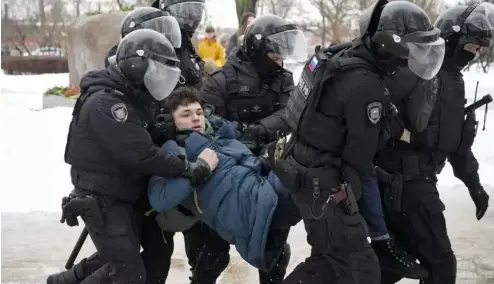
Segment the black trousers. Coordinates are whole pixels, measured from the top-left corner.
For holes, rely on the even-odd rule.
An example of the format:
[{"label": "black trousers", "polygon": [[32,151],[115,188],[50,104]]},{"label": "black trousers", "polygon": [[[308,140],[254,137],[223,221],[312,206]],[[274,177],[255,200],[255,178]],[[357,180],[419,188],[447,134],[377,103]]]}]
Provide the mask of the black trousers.
[{"label": "black trousers", "polygon": [[315,200],[312,192],[299,192],[292,195],[299,209],[304,222],[307,233],[307,240],[312,249],[309,257],[295,268],[293,272],[288,276],[283,283],[294,284],[304,283],[319,284],[331,283],[336,284],[376,284],[380,282],[380,272],[378,259],[367,240],[367,226],[362,216],[358,213],[352,216],[348,215],[339,205],[335,207],[330,205],[324,210],[323,204],[328,199],[330,192],[324,192]]},{"label": "black trousers", "polygon": [[[423,280],[423,284],[452,284],[456,283],[456,258],[452,250],[447,231],[445,219],[443,213],[445,207],[441,201],[434,181],[423,179],[404,181],[402,196],[402,212],[385,211],[386,220],[388,228],[409,253],[417,258],[420,262],[429,272],[429,278]],[[382,283],[396,283],[402,278],[383,272]]]},{"label": "black trousers", "polygon": [[[146,200],[141,200],[136,205],[125,207],[129,212],[129,217],[132,221],[128,231],[136,231],[139,238],[139,242],[142,247],[142,251],[140,254],[145,271],[146,281],[141,283],[152,284],[165,283],[169,272],[174,246],[174,242],[173,238],[175,233],[162,231],[155,219],[154,216],[144,216],[145,212],[150,209]],[[183,232],[184,236],[186,251],[190,266],[194,268],[196,260],[204,245],[204,232],[208,232],[210,228],[200,223],[198,223],[186,232]],[[83,271],[83,276],[77,276],[81,279],[88,277],[104,266],[106,262],[101,256],[99,250],[89,257],[81,260],[76,266],[75,271]],[[107,222],[113,221],[107,217]],[[99,236],[95,236],[98,242]],[[92,239],[95,240],[90,233]],[[111,242],[111,238],[107,239]],[[139,245],[137,247],[139,252]]]},{"label": "black trousers", "polygon": [[[198,258],[197,262],[193,271],[192,284],[214,284],[221,273],[225,270],[229,263],[230,259],[230,244],[219,236],[216,231],[209,228],[203,230],[205,243],[204,247]],[[282,283],[290,258],[290,249],[286,242],[288,236],[289,230],[277,230],[276,234],[269,234],[267,243],[267,247],[271,251],[277,251],[275,264],[269,272],[259,270],[259,280],[260,284],[275,284]],[[273,244],[269,245],[271,239]],[[205,229],[208,226],[203,225]]]}]

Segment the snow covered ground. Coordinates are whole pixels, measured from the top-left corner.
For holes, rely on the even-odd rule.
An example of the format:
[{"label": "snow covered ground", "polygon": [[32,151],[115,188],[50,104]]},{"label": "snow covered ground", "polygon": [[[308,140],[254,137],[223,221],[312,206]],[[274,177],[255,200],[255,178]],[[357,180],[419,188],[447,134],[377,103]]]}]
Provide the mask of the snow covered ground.
[{"label": "snow covered ground", "polygon": [[[31,106],[39,103],[39,95],[51,86],[68,84],[68,74],[32,76],[1,76],[0,115],[0,178],[1,246],[2,283],[14,284],[25,284],[44,283],[46,275],[61,270],[80,232],[80,228],[70,228],[59,223],[59,213],[60,199],[71,190],[68,167],[63,160],[67,131],[71,116],[71,107],[56,107],[33,111]],[[443,200],[447,207],[446,215],[449,231],[458,259],[458,283],[485,284],[494,282],[494,208],[489,210],[482,221],[476,222],[474,207],[466,189],[453,175],[449,165],[440,176],[439,189]],[[486,131],[479,131],[474,149],[480,164],[481,179],[487,191],[494,199],[494,148],[490,139],[494,139],[494,115],[489,115]],[[233,252],[232,262],[219,283],[258,283],[257,272],[246,264]],[[167,283],[187,283],[188,274],[182,236],[178,234],[175,238],[175,251],[171,273]],[[302,224],[298,224],[292,231],[289,239],[293,254],[289,270],[309,255],[309,248],[306,243],[306,235]],[[473,101],[475,82],[479,80],[479,97],[490,92],[494,96],[493,74],[481,74],[474,70],[465,75],[469,103]],[[94,249],[88,240],[80,255],[88,255]],[[478,118],[482,121],[484,111],[478,110]],[[418,283],[411,281],[403,281],[399,283]]]}]

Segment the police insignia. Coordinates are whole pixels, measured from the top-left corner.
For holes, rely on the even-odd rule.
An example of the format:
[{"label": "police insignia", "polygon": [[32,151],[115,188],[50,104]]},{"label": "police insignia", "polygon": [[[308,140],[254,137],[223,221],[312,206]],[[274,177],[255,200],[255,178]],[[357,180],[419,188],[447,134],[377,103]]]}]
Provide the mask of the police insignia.
[{"label": "police insignia", "polygon": [[116,121],[120,122],[124,122],[127,120],[128,116],[128,111],[126,105],[123,103],[117,103],[111,107],[111,111],[112,115]]},{"label": "police insignia", "polygon": [[381,102],[372,102],[367,105],[367,115],[369,119],[369,120],[372,124],[376,124],[379,122],[382,115],[382,110],[383,106]]}]

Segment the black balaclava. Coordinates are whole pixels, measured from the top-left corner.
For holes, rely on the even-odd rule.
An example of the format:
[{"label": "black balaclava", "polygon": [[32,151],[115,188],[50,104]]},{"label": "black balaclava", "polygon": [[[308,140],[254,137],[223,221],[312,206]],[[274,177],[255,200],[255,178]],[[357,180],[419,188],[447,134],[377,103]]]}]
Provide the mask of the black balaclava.
[{"label": "black balaclava", "polygon": [[279,65],[269,57],[266,52],[264,55],[252,60],[257,71],[261,79],[269,79],[277,76],[283,68],[284,67]]}]

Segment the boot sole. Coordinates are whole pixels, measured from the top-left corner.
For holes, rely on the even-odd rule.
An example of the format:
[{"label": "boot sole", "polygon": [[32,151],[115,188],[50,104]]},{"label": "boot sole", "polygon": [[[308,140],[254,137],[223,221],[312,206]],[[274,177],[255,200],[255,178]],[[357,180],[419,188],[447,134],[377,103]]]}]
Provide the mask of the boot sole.
[{"label": "boot sole", "polygon": [[384,266],[381,266],[381,269],[384,271],[401,276],[405,278],[419,280],[424,279],[428,277],[428,273],[426,273],[423,275],[419,276],[416,274],[409,274],[403,271],[399,270],[392,269],[388,267]]}]

